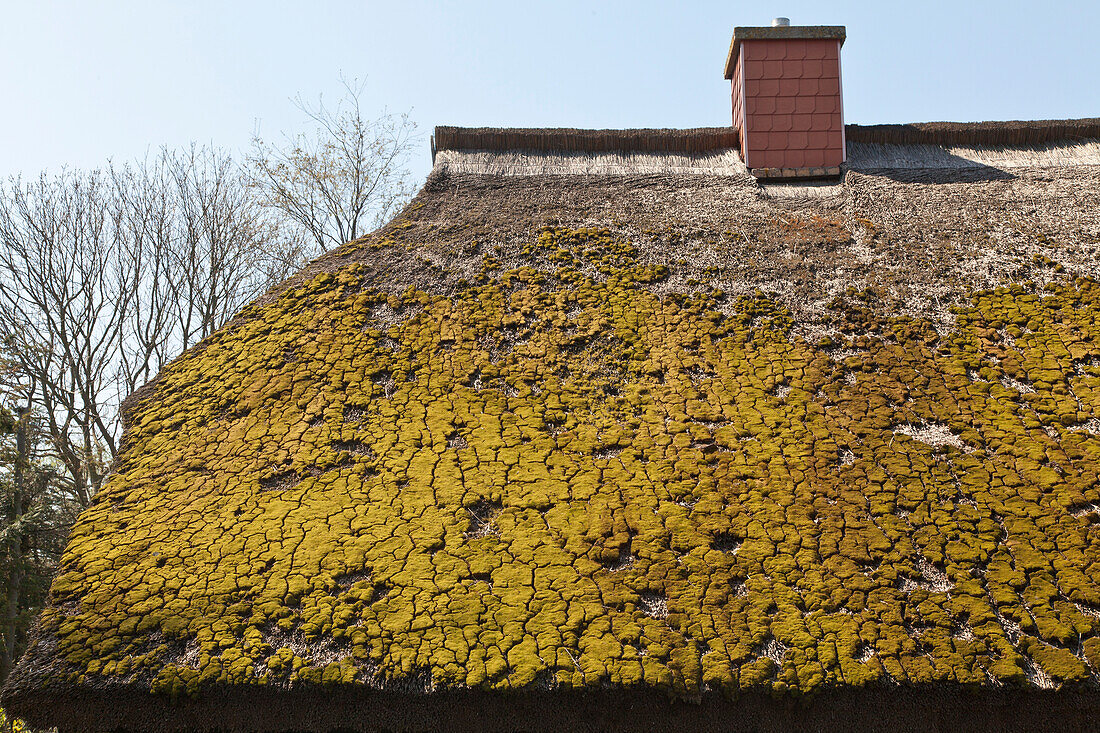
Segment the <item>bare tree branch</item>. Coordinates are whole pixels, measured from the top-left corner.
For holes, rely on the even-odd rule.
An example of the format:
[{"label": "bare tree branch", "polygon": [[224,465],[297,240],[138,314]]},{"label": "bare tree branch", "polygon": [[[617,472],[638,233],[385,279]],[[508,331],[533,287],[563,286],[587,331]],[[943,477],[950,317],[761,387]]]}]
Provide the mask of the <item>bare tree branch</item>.
[{"label": "bare tree branch", "polygon": [[297,224],[315,244],[316,254],[355,239],[390,219],[413,194],[407,163],[416,140],[416,127],[407,114],[395,115],[385,112],[373,119],[365,118],[360,101],[363,85],[344,81],[345,95],[335,108],[327,107],[320,96],[316,104],[309,104],[300,95],[293,101],[316,127],[312,134],[287,137],[283,145],[269,144],[257,135],[253,140],[251,153],[247,160],[252,182],[266,205]]},{"label": "bare tree branch", "polygon": [[35,400],[69,491],[80,506],[87,506],[107,476],[118,450],[120,426],[119,404],[126,395],[152,378],[171,358],[215,332],[247,302],[294,271],[302,262],[302,240],[284,237],[287,227],[257,200],[244,174],[225,152],[194,146],[184,151],[165,151],[137,165],[110,166],[104,171],[67,171],[26,182],[16,177],[0,188],[0,337],[5,338],[21,373],[38,384]]}]

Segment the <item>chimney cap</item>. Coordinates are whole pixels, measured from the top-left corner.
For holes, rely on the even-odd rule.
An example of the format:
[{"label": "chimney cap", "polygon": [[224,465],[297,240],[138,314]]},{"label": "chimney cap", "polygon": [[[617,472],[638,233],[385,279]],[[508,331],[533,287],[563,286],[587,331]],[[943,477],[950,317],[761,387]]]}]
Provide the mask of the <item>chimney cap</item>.
[{"label": "chimney cap", "polygon": [[725,66],[725,79],[732,79],[741,42],[749,40],[790,39],[816,39],[839,40],[843,45],[846,35],[846,30],[844,26],[796,26],[784,25],[782,26],[752,27],[735,27],[730,49]]},{"label": "chimney cap", "polygon": [[790,22],[789,18],[785,17],[775,17],[772,22],[772,27],[790,27]]}]

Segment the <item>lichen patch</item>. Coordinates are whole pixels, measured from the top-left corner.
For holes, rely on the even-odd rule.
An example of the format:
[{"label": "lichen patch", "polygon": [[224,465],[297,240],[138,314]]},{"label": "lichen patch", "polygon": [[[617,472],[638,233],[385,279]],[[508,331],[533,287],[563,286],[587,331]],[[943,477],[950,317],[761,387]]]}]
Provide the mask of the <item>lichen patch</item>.
[{"label": "lichen patch", "polygon": [[[386,289],[362,263],[315,276],[263,303],[164,370],[154,395],[133,412],[127,459],[75,527],[40,628],[56,644],[57,676],[86,684],[142,678],[158,693],[195,696],[220,685],[360,685],[406,690],[645,687],[692,699],[705,689],[801,691],[871,683],[1058,686],[1096,680],[1100,647],[1099,599],[1100,527],[1088,518],[1099,500],[1100,440],[1086,428],[1100,413],[1100,374],[1080,366],[1100,357],[1100,282],[1083,277],[968,291],[952,306],[949,330],[930,317],[889,312],[873,291],[846,291],[821,310],[831,336],[807,341],[792,310],[763,291],[733,295],[705,280],[673,289],[668,265],[642,258],[628,233],[597,228],[544,227],[523,241],[528,263],[509,268],[485,259],[461,287]],[[792,235],[840,247],[851,234],[834,221],[788,221]]]}]

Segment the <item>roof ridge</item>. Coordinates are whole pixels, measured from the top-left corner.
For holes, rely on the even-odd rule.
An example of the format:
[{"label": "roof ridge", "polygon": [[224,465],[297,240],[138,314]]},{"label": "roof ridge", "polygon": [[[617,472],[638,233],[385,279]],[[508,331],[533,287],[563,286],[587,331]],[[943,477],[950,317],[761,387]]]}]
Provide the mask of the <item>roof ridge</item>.
[{"label": "roof ridge", "polygon": [[[678,129],[657,128],[651,129],[510,128],[437,126],[432,137],[432,153],[444,150],[519,150],[565,152],[662,152],[699,153],[738,147],[737,131],[732,127],[713,127]],[[1068,120],[998,121],[974,122],[935,122],[864,125],[851,124],[844,126],[848,142],[889,144],[976,145],[1035,145],[1066,139],[1100,138],[1100,117]]]},{"label": "roof ridge", "polygon": [[904,124],[846,125],[846,138],[850,142],[897,144],[980,145],[1033,145],[1068,139],[1100,138],[1100,118],[1082,118],[1065,120],[1026,120],[967,122],[948,122],[942,121]]}]

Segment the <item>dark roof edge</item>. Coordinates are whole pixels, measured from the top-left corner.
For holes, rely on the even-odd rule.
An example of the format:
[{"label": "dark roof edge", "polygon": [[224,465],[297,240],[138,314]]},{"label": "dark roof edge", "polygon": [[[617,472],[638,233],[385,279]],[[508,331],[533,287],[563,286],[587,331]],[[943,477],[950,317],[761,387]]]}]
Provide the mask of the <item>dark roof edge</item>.
[{"label": "dark roof edge", "polygon": [[1100,138],[1100,118],[1084,118],[1086,119],[981,122],[971,123],[941,122],[871,125],[847,125],[845,129],[848,142],[897,144],[974,145],[1020,146],[1037,145],[1062,140],[1094,138]]},{"label": "dark roof edge", "polygon": [[[739,147],[736,129],[729,127],[678,129],[583,129],[561,128],[472,128],[437,126],[432,141],[434,151],[455,150],[569,152],[655,152],[700,153]],[[847,125],[845,131],[848,142],[890,144],[980,145],[1028,146],[1068,139],[1100,138],[1100,117],[1087,119],[985,122],[970,123],[938,122],[885,125]]]},{"label": "dark roof edge", "polygon": [[575,152],[680,152],[692,153],[739,147],[736,130],[730,127],[679,129],[584,129],[562,128],[468,128],[440,126],[435,128],[433,143],[435,151],[456,150]]},{"label": "dark roof edge", "polygon": [[520,689],[514,690],[444,689],[431,692],[363,689],[340,684],[285,689],[267,685],[207,686],[194,698],[152,694],[136,685],[100,688],[48,680],[46,689],[4,690],[5,711],[40,730],[56,726],[61,731],[150,731],[169,733],[202,730],[244,731],[255,730],[432,731],[469,732],[601,730],[606,731],[670,730],[697,731],[884,730],[924,730],[923,723],[909,728],[898,722],[952,720],[960,731],[1024,731],[1057,730],[1091,730],[1100,711],[1100,695],[1087,684],[1048,690],[1029,688],[978,689],[952,683],[827,687],[812,697],[779,696],[749,687],[733,699],[717,692],[705,692],[694,701],[676,699],[666,690],[637,687],[610,687],[603,689]]}]

